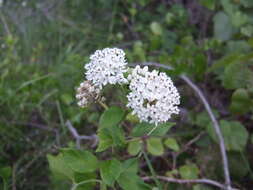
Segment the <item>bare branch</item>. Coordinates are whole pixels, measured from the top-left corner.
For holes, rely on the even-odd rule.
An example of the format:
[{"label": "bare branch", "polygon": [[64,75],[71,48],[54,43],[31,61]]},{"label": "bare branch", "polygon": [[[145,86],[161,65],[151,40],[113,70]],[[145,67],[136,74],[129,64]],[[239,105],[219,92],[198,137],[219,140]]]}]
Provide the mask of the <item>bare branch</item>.
[{"label": "bare branch", "polygon": [[[227,190],[231,190],[231,183],[229,171],[227,154],[226,153],[224,139],[222,134],[220,128],[219,124],[214,115],[209,104],[204,95],[197,85],[196,85],[185,75],[180,75],[180,78],[186,82],[195,92],[199,97],[205,108],[211,120],[213,125],[212,125],[215,131],[219,141],[219,145],[222,158],[224,174],[226,184],[226,188]],[[140,65],[151,66],[153,66],[166,69],[168,70],[172,70],[173,68],[170,66],[153,62],[146,62],[144,63],[140,63]],[[132,64],[135,65],[137,64]]]},{"label": "bare branch", "polygon": [[93,145],[92,145],[93,147],[96,146],[96,145],[98,141],[97,136],[95,135],[88,136],[84,135],[79,135],[75,128],[73,127],[72,123],[68,120],[65,125],[66,125],[69,130],[74,138],[75,138],[76,142],[76,146],[79,150],[80,148],[81,139],[82,140],[89,140],[94,141]]},{"label": "bare branch", "polygon": [[201,91],[189,78],[184,75],[181,75],[181,78],[195,91],[201,100],[211,120],[213,125],[212,125],[215,131],[218,138],[219,142],[220,149],[223,163],[223,167],[225,178],[226,183],[227,187],[227,190],[231,190],[231,182],[230,177],[228,164],[228,160],[226,152],[224,139],[221,131],[220,128],[219,124],[214,115],[208,102]]},{"label": "bare branch", "polygon": [[[156,178],[167,182],[183,184],[198,183],[207,184],[209,185],[218,187],[222,189],[226,189],[228,188],[224,185],[216,181],[208,179],[203,178],[201,179],[178,179],[172,178],[161,176],[156,176]],[[141,178],[145,181],[155,180],[154,179],[153,177],[146,176],[148,177],[143,177]],[[237,190],[235,189],[230,189],[233,190]]]}]

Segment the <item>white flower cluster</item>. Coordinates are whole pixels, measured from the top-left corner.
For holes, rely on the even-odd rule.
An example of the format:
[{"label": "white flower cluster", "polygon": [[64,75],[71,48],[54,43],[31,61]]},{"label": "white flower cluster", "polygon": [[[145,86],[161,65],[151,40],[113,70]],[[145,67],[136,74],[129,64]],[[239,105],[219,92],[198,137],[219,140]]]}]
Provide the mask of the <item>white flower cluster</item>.
[{"label": "white flower cluster", "polygon": [[172,114],[178,114],[180,109],[176,106],[180,104],[180,97],[178,92],[172,81],[165,73],[154,70],[151,72],[148,71],[148,67],[140,68],[140,66],[136,66],[128,77],[130,83],[129,87],[131,91],[127,96],[129,102],[128,102],[127,106],[133,109],[133,114],[135,114],[139,117],[141,121],[145,121],[147,122],[156,124],[165,122],[170,119]]},{"label": "white flower cluster", "polygon": [[128,64],[127,63],[125,59],[125,54],[123,50],[116,48],[106,48],[102,50],[96,50],[94,54],[90,56],[90,61],[89,63],[85,65],[85,69],[87,70],[85,74],[87,80],[92,81],[93,85],[97,86],[101,89],[103,88],[102,87],[108,84],[114,84],[118,83],[121,84],[126,83],[128,82],[126,78],[125,79],[124,74],[127,70],[126,65]]},{"label": "white flower cluster", "polygon": [[[83,82],[78,89],[76,97],[78,100],[78,106],[85,107],[91,102],[97,101],[100,96],[100,92],[103,87],[108,84],[129,84],[129,94],[127,95],[128,101],[127,107],[133,109],[133,114],[136,114],[140,120],[156,124],[165,122],[170,119],[172,114],[178,114],[179,112],[178,106],[180,103],[180,96],[172,81],[165,73],[154,70],[151,72],[148,71],[148,67],[141,68],[140,66],[136,66],[133,70],[128,69],[124,51],[117,48],[106,48],[102,50],[97,50],[94,54],[90,56],[90,62],[85,65],[87,81]],[[126,72],[129,74],[127,79],[123,76]]]},{"label": "white flower cluster", "polygon": [[78,101],[78,105],[81,107],[84,107],[93,102],[99,99],[100,89],[91,84],[90,81],[85,81],[80,84],[81,85],[77,88],[77,92],[76,97]]}]

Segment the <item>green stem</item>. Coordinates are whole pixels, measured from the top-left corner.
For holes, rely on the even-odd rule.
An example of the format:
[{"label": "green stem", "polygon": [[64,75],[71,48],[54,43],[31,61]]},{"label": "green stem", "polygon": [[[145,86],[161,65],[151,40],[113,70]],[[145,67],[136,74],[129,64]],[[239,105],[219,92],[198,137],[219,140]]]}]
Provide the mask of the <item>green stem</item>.
[{"label": "green stem", "polygon": [[159,190],[162,190],[162,187],[158,179],[157,179],[155,171],[146,153],[143,149],[142,152],[144,156],[145,160],[147,163],[147,164],[152,176],[153,177],[157,187],[158,187]]},{"label": "green stem", "polygon": [[247,159],[244,154],[243,151],[240,151],[240,154],[243,160],[244,164],[244,166],[245,164],[247,168],[249,171],[250,176],[251,174],[251,177],[253,177],[253,173],[250,167],[248,161],[247,163]]},{"label": "green stem", "polygon": [[127,142],[127,143],[135,141],[138,141],[142,139],[139,137],[135,137],[133,138],[125,141]]},{"label": "green stem", "polygon": [[4,190],[8,190],[8,189],[6,181],[3,182]]},{"label": "green stem", "polygon": [[67,131],[66,130],[65,123],[62,110],[61,107],[60,103],[58,100],[56,101],[57,111],[59,116],[60,122],[61,128],[62,126],[63,133],[64,135]]},{"label": "green stem", "polygon": [[[151,129],[147,135],[148,136],[150,136],[154,130],[159,126],[157,124],[155,127]],[[138,155],[137,157],[140,158],[142,155],[142,150]]]},{"label": "green stem", "polygon": [[92,179],[90,180],[82,181],[82,182],[72,185],[74,186],[70,189],[72,190],[76,190],[76,189],[79,185],[83,185],[83,184],[95,182],[100,183],[102,183],[101,180]]},{"label": "green stem", "polygon": [[108,108],[108,106],[101,101],[98,101],[98,102],[106,111]]},{"label": "green stem", "polygon": [[158,125],[155,126],[155,127],[151,129],[147,135],[150,136],[155,129],[157,129]]}]

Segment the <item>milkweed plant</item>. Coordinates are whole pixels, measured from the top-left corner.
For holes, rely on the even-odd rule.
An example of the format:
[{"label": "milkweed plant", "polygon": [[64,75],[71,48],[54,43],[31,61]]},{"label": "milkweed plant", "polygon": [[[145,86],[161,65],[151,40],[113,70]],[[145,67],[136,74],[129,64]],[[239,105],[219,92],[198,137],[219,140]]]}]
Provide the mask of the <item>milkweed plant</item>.
[{"label": "milkweed plant", "polygon": [[[167,138],[164,142],[163,138],[174,123],[169,121],[173,115],[179,114],[180,95],[172,80],[166,73],[156,70],[152,70],[147,66],[142,67],[139,65],[132,67],[128,66],[124,51],[117,48],[107,48],[100,50],[96,50],[90,57],[89,63],[85,64],[85,79],[76,90],[76,97],[78,106],[84,108],[96,103],[102,105],[104,110],[100,118],[96,136],[88,136],[74,135],[77,140],[88,139],[94,141],[92,148],[96,148],[95,153],[82,147],[74,148],[63,148],[58,156],[49,155],[48,158],[51,170],[64,174],[72,184],[72,190],[80,189],[114,189],[135,190],[158,189],[164,189],[155,177],[154,164],[150,160],[150,155],[159,156],[163,155],[165,145],[173,151],[179,151],[179,146],[173,138]],[[102,90],[111,84],[116,88],[123,89],[126,102],[120,106],[108,106]],[[152,175],[148,184],[141,174],[140,160],[144,160]],[[128,152],[124,156],[120,156],[122,151]],[[62,164],[62,168],[55,168],[58,164]]]},{"label": "milkweed plant", "polygon": [[94,100],[98,99],[100,91],[108,84],[118,84],[127,86],[129,92],[127,95],[128,102],[126,107],[132,109],[132,113],[137,115],[141,122],[146,122],[157,125],[165,122],[170,119],[172,114],[178,114],[179,112],[178,106],[180,103],[180,96],[170,77],[168,77],[165,73],[161,72],[159,73],[157,70],[149,71],[148,65],[142,68],[138,65],[133,69],[128,67],[124,51],[117,48],[106,48],[102,50],[97,50],[94,54],[90,56],[90,62],[85,65],[86,73],[85,73],[87,81],[82,82],[77,90],[76,98],[78,99],[78,105],[81,107],[85,107]]}]

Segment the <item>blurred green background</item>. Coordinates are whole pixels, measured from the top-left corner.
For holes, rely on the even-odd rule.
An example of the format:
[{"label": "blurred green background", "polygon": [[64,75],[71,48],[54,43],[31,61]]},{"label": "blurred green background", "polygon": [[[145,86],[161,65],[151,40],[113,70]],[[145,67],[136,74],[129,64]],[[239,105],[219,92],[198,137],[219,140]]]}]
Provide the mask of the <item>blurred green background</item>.
[{"label": "blurred green background", "polygon": [[[253,0],[247,0],[91,0],[0,0],[0,177],[0,190],[4,185],[9,189],[39,190],[52,189],[64,189],[67,185],[54,179],[49,171],[46,155],[57,153],[60,147],[71,146],[74,140],[64,124],[68,119],[76,127],[80,134],[93,134],[96,130],[98,119],[103,110],[98,104],[82,110],[76,105],[75,94],[75,89],[84,78],[84,64],[88,62],[90,54],[96,50],[108,47],[118,47],[124,49],[129,63],[155,62],[173,66],[175,70],[166,72],[172,77],[182,96],[181,113],[177,120],[177,125],[171,133],[179,145],[183,145],[203,131],[199,140],[178,158],[178,163],[195,163],[199,168],[198,175],[222,181],[222,177],[219,148],[214,133],[210,127],[210,120],[201,103],[188,86],[181,81],[178,76],[183,73],[189,76],[203,91],[220,122],[224,136],[229,159],[230,168],[233,184],[239,189],[253,190],[253,135],[253,63]],[[108,105],[122,105],[120,92],[107,90]],[[169,169],[162,167],[164,160],[171,160],[165,156],[156,161],[156,167],[157,173],[168,173]],[[189,186],[173,185],[174,189],[192,189],[197,190],[213,189],[200,186]]]}]

